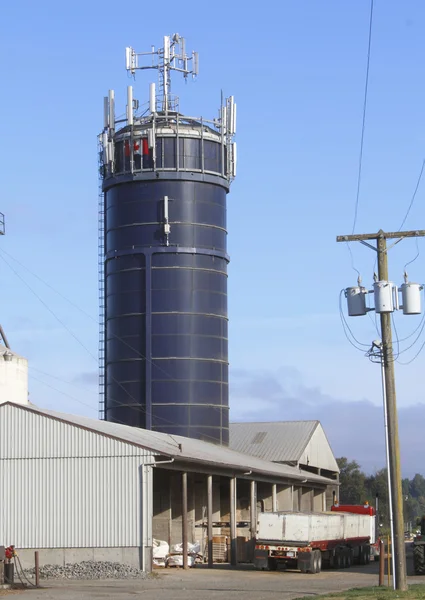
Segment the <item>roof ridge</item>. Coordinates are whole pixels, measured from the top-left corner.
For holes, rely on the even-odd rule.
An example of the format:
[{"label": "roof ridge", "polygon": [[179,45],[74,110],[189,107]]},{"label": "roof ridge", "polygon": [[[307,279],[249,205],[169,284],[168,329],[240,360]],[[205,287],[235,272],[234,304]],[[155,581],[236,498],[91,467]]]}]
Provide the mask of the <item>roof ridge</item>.
[{"label": "roof ridge", "polygon": [[305,420],[294,420],[272,421],[246,421],[230,422],[229,425],[256,425],[266,424],[301,423],[313,423],[317,424],[321,422],[320,421],[316,419],[309,419]]},{"label": "roof ridge", "polygon": [[[222,469],[250,469],[273,479],[296,481],[302,480],[306,475],[296,467],[276,462],[242,452],[230,447],[218,446],[205,441],[162,433],[92,418],[81,415],[74,415],[41,408],[35,405],[24,405],[7,401],[0,406],[10,406],[15,409],[38,415],[42,417],[65,423],[70,426],[82,429],[123,442],[130,445],[144,448],[156,454],[174,457],[178,460],[200,463]],[[316,474],[309,474],[308,479],[312,482],[323,484],[329,483],[330,479]]]}]

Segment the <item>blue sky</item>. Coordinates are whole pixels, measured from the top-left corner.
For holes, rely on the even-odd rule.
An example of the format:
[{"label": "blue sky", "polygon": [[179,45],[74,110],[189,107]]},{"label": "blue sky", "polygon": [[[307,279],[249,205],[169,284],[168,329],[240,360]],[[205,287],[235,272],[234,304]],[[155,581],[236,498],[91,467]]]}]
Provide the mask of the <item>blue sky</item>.
[{"label": "blue sky", "polygon": [[[124,67],[124,47],[131,44],[139,52],[160,45],[163,35],[178,32],[187,38],[187,47],[200,52],[200,77],[193,83],[174,82],[184,113],[215,117],[222,89],[238,101],[238,176],[228,197],[229,300],[232,419],[237,420],[321,418],[336,454],[357,458],[369,471],[384,465],[379,366],[373,365],[344,338],[339,319],[339,290],[357,281],[346,246],[335,242],[336,235],[351,232],[355,202],[370,1],[268,1],[249,7],[220,0],[212,4],[189,1],[181,7],[165,0],[159,10],[153,2],[118,5],[109,1],[61,3],[16,0],[3,6],[0,28],[2,142],[0,148],[2,190],[0,209],[7,217],[7,236],[0,239],[1,321],[15,350],[30,358],[30,399],[41,406],[97,416],[96,360],[98,339],[97,272],[97,209],[98,193],[96,137],[102,126],[103,96],[114,87],[119,111],[124,111],[127,77]],[[408,207],[425,154],[423,62],[425,7],[419,0],[403,2],[377,0],[375,4],[363,170],[357,231],[398,228]],[[425,350],[410,366],[396,366],[404,471],[408,474],[421,467],[410,460],[413,444],[422,445],[415,432],[418,416],[425,417],[421,377],[425,364]],[[390,252],[390,277],[402,284],[403,265],[416,255],[415,241],[404,241]],[[353,245],[354,264],[370,287],[375,256],[369,249]],[[349,321],[358,339],[366,345],[377,337],[372,319],[366,317]],[[420,188],[405,228],[422,228],[424,188]],[[400,338],[409,335],[418,324],[417,317],[394,316]],[[423,282],[424,241],[419,241],[420,256],[409,268],[410,279]],[[137,76],[134,95],[145,102],[153,73]],[[363,452],[357,448],[359,435],[372,446]],[[403,360],[413,357],[420,344],[401,355]]]}]

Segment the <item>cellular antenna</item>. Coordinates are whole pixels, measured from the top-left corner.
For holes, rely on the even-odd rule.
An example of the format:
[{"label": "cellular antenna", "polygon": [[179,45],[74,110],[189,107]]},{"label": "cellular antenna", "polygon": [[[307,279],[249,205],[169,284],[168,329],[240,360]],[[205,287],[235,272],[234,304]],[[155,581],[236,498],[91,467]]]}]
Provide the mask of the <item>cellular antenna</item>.
[{"label": "cellular antenna", "polygon": [[[154,46],[150,52],[142,53],[136,53],[132,47],[126,47],[126,70],[133,75],[135,75],[136,70],[157,69],[159,73],[159,87],[161,102],[160,111],[166,114],[169,112],[178,112],[179,97],[171,95],[171,71],[176,71],[182,73],[185,79],[191,74],[193,79],[198,75],[199,69],[199,58],[197,52],[192,52],[191,56],[186,55],[186,48],[185,39],[176,33],[171,36],[164,36],[164,47],[156,50]],[[152,57],[152,64],[139,64],[139,57],[142,61],[144,57]]]},{"label": "cellular antenna", "polygon": [[4,235],[5,233],[5,217],[3,213],[0,213],[0,235]]}]

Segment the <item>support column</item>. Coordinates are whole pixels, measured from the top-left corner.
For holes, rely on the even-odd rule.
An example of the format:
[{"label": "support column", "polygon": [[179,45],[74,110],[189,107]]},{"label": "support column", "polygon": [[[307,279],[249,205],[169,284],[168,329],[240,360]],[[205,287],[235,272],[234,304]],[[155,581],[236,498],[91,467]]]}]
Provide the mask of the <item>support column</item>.
[{"label": "support column", "polygon": [[231,555],[231,565],[236,567],[237,563],[237,544],[236,521],[236,508],[237,486],[237,482],[236,477],[230,478],[230,519]]},{"label": "support column", "polygon": [[188,555],[187,551],[188,547],[188,506],[187,483],[187,473],[183,471],[182,476],[182,540],[183,562],[183,568],[186,569],[188,568]]},{"label": "support column", "polygon": [[208,549],[208,569],[213,567],[213,510],[213,504],[212,481],[212,475],[208,475],[207,482],[207,527]]},{"label": "support column", "polygon": [[256,536],[257,511],[257,487],[255,481],[251,481],[250,498],[250,527],[251,539],[254,539]]},{"label": "support column", "polygon": [[278,508],[277,507],[277,486],[276,484],[272,484],[272,512],[277,512]]},{"label": "support column", "polygon": [[149,253],[144,254],[145,262],[145,286],[146,290],[145,301],[145,411],[145,426],[147,430],[152,430],[152,341],[152,283],[152,255]]}]

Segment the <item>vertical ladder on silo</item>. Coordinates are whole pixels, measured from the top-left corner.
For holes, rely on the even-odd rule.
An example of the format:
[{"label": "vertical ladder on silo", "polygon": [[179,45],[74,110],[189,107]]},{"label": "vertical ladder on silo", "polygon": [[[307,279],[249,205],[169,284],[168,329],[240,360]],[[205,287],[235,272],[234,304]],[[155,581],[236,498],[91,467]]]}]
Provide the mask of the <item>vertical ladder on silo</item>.
[{"label": "vertical ladder on silo", "polygon": [[101,146],[99,149],[99,178],[100,176],[98,207],[98,273],[99,295],[99,348],[98,352],[99,368],[99,419],[105,419],[105,326],[105,318],[104,314],[105,306],[105,288],[104,265],[104,194],[102,188],[103,160],[103,154]]}]

